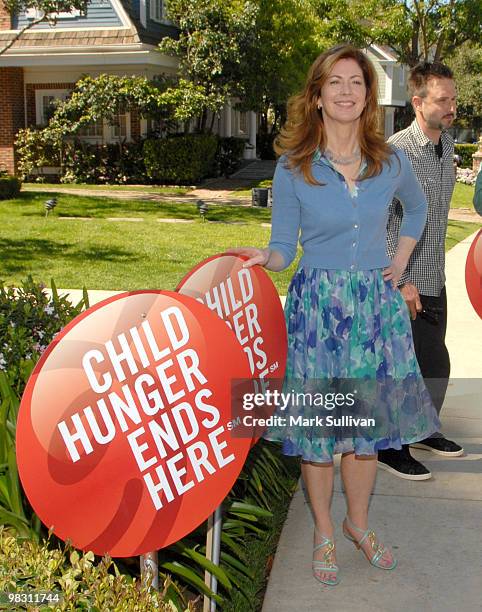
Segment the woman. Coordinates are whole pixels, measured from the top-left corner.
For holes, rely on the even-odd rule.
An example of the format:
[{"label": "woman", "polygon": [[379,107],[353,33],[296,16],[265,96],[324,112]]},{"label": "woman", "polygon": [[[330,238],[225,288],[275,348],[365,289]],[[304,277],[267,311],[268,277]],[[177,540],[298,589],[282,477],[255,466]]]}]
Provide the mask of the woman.
[{"label": "woman", "polygon": [[[280,156],[273,182],[272,236],[268,249],[242,248],[233,251],[250,257],[245,266],[259,264],[274,272],[288,267],[295,257],[299,231],[303,255],[289,288],[285,309],[288,332],[288,353],[285,389],[300,380],[307,389],[315,379],[361,379],[395,386],[384,396],[379,390],[369,412],[384,424],[377,435],[327,435],[304,428],[271,428],[264,437],[283,442],[283,453],[302,456],[302,475],[308,491],[315,523],[313,574],[322,584],[335,585],[339,580],[330,510],[334,476],[333,453],[342,453],[341,472],[348,504],[342,532],[360,548],[371,563],[380,569],[393,569],[397,564],[390,550],[382,545],[368,526],[368,505],[375,478],[378,448],[397,448],[427,437],[440,426],[420,373],[414,353],[408,311],[396,285],[425,226],[427,203],[405,155],[386,144],[377,130],[378,113],[376,72],[365,54],[352,46],[342,45],[320,54],[310,69],[303,92],[288,103],[288,119],[274,148]],[[391,262],[386,255],[386,227],[389,205],[395,195],[404,204],[404,217],[397,251]]]}]

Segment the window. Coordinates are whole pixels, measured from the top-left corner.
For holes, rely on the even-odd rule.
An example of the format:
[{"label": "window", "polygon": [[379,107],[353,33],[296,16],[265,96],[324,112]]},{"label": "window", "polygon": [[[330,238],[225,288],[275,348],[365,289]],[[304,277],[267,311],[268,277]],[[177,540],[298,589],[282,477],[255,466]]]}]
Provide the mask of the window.
[{"label": "window", "polygon": [[115,118],[114,123],[110,125],[111,135],[112,139],[116,139],[120,140],[126,138],[128,134],[127,125],[127,113],[118,113]]},{"label": "window", "polygon": [[58,103],[66,99],[70,93],[69,90],[59,90],[54,89],[50,90],[36,90],[35,94],[36,96],[36,121],[37,125],[44,126],[48,123],[54,112]]},{"label": "window", "polygon": [[101,139],[103,138],[103,123],[102,119],[92,123],[80,129],[78,133],[79,137],[86,138],[86,139],[90,138]]},{"label": "window", "polygon": [[165,19],[165,4],[164,0],[150,0],[150,17],[152,21],[159,22],[163,22]]},{"label": "window", "polygon": [[118,113],[111,125],[105,120],[100,120],[92,123],[78,131],[78,136],[82,139],[95,144],[114,142],[126,139],[130,139],[130,113]]}]

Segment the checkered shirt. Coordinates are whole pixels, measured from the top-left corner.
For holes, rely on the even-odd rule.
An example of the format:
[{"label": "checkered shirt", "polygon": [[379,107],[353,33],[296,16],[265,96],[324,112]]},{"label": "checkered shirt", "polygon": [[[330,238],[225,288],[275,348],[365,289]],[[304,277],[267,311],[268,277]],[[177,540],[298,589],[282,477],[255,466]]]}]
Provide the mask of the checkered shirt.
[{"label": "checkered shirt", "polygon": [[[420,294],[438,297],[445,284],[445,241],[450,204],[455,182],[455,171],[453,163],[454,143],[448,132],[442,131],[443,154],[440,160],[437,154],[433,143],[423,132],[415,119],[409,127],[391,136],[387,141],[405,152],[424,191],[428,204],[427,222],[424,231],[411,256],[406,270],[400,280],[399,284],[410,282],[418,288]],[[399,201],[395,198],[390,207],[387,231],[387,251],[389,256],[393,257],[397,245],[403,210]]]}]

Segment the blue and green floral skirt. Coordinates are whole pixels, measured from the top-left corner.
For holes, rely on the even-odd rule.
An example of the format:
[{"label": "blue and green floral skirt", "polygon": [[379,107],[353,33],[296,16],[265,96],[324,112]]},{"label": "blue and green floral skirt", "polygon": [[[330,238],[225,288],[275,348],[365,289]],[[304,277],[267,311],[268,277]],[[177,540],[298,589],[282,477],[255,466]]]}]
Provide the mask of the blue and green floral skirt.
[{"label": "blue and green floral skirt", "polygon": [[428,437],[440,428],[440,422],[423,380],[415,355],[408,309],[399,291],[383,278],[381,269],[354,272],[301,267],[295,274],[290,285],[285,306],[285,314],[288,331],[287,369],[283,386],[284,405],[276,407],[273,423],[265,432],[264,439],[282,442],[284,455],[302,456],[303,460],[322,463],[331,462],[334,454],[353,452],[358,455],[372,455],[383,449],[391,448],[400,449],[402,444],[409,444]]}]

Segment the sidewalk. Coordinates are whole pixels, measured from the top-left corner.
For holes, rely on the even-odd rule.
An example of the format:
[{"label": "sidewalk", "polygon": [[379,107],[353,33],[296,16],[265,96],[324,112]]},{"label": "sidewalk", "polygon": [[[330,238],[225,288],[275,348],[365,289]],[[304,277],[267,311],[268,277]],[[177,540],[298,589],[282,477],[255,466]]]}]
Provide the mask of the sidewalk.
[{"label": "sidewalk", "polygon": [[[281,612],[331,610],[342,612],[452,612],[457,611],[478,612],[482,611],[482,404],[482,321],[473,310],[467,298],[464,279],[465,259],[474,235],[454,247],[447,255],[447,284],[449,311],[447,342],[452,362],[452,377],[442,415],[444,433],[464,445],[466,456],[449,460],[421,450],[413,450],[414,457],[424,462],[434,475],[430,481],[415,482],[402,480],[382,471],[378,472],[376,485],[371,501],[370,520],[385,542],[391,545],[399,561],[397,569],[390,573],[371,566],[359,551],[341,535],[341,523],[346,512],[339,474],[339,457],[336,463],[335,491],[333,499],[333,515],[336,527],[337,555],[342,580],[337,587],[324,587],[311,576],[311,557],[313,530],[309,508],[300,485],[294,497],[280,539],[264,602],[263,612]],[[462,376],[471,377],[472,381],[460,380]]]}]

